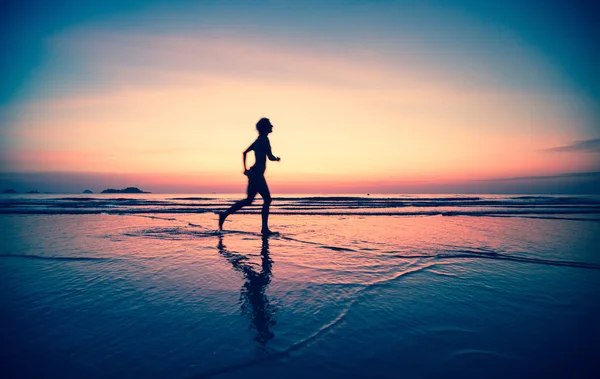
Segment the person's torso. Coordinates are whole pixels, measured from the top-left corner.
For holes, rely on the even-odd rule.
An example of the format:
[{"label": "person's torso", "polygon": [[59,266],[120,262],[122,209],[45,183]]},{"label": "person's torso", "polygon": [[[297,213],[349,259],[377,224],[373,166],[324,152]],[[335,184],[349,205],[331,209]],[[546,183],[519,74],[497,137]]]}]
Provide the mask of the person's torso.
[{"label": "person's torso", "polygon": [[267,155],[269,148],[269,139],[265,136],[259,136],[255,142],[254,145],[255,159],[255,163],[252,170],[264,173],[266,169],[266,163]]}]

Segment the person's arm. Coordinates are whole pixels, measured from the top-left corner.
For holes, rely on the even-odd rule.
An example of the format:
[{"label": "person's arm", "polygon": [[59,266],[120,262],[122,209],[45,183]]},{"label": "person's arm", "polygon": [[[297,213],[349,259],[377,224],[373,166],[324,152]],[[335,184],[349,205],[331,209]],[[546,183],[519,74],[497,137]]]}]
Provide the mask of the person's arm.
[{"label": "person's arm", "polygon": [[270,142],[267,138],[267,151],[266,151],[268,159],[271,161],[280,161],[280,158],[278,157],[276,157],[272,154]]},{"label": "person's arm", "polygon": [[246,159],[247,153],[253,150],[254,150],[254,146],[256,142],[253,142],[243,153],[243,160],[244,174],[246,174],[248,170],[247,171],[246,163]]}]

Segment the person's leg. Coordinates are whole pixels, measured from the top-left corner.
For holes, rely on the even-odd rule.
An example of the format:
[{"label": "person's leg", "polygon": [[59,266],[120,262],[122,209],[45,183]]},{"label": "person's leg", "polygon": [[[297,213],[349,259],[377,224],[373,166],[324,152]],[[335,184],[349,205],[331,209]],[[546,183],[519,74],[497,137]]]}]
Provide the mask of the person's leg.
[{"label": "person's leg", "polygon": [[266,234],[270,234],[271,232],[268,226],[268,222],[270,207],[272,200],[268,186],[263,176],[262,182],[261,180],[258,187],[258,192],[263,199],[263,205],[261,213],[262,219],[262,226],[261,233]]},{"label": "person's leg", "polygon": [[235,203],[228,209],[225,212],[219,213],[219,230],[221,230],[225,220],[229,215],[234,213],[243,207],[252,203],[257,193],[256,185],[252,179],[249,179],[247,191],[247,197]]}]

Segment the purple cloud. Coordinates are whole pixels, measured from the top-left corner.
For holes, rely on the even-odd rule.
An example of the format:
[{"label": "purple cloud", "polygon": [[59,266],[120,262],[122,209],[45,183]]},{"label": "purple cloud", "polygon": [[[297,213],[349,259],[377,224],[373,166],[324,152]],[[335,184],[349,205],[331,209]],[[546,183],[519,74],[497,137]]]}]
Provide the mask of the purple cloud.
[{"label": "purple cloud", "polygon": [[556,147],[547,149],[544,151],[553,152],[600,152],[600,137],[595,139],[590,139],[581,141],[577,141],[569,145]]}]

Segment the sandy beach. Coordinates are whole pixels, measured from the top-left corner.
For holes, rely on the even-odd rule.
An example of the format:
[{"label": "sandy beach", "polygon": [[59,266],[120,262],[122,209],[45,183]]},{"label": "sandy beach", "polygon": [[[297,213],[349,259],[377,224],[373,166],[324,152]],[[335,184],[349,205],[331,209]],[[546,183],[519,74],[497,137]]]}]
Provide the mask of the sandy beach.
[{"label": "sandy beach", "polygon": [[[340,215],[273,213],[271,226],[281,234],[263,239],[259,233],[260,217],[254,214],[234,215],[219,234],[214,213],[122,213],[44,214],[49,202],[60,202],[44,196],[29,201],[28,211],[15,210],[5,198],[0,219],[4,239],[0,256],[2,292],[2,360],[14,377],[106,378],[307,377],[431,378],[436,377],[591,377],[597,365],[600,330],[598,322],[600,283],[600,227],[594,205],[572,206],[577,214],[491,216],[363,215],[381,209],[370,205],[354,216],[355,208],[335,202]],[[229,198],[216,201],[217,208],[228,202]]]}]

